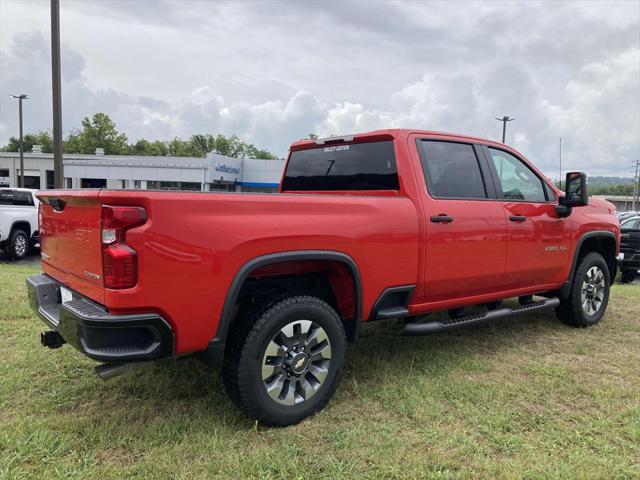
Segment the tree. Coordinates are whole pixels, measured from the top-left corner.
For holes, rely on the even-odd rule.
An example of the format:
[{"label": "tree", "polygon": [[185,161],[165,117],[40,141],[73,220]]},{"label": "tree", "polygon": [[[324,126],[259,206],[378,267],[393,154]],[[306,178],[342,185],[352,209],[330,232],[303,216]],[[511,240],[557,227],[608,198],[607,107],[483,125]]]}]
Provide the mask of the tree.
[{"label": "tree", "polygon": [[[24,151],[27,152],[32,151],[34,145],[38,145],[42,146],[42,151],[46,153],[51,153],[53,150],[53,141],[50,133],[42,131],[34,134],[27,134],[23,136],[24,144]],[[0,150],[7,152],[18,152],[20,147],[20,142],[18,137],[10,137],[9,142]]]},{"label": "tree", "polygon": [[253,145],[248,145],[248,157],[251,158],[269,160],[277,160],[278,158],[277,156],[266,150],[257,148]]},{"label": "tree", "polygon": [[174,156],[184,157],[193,156],[201,156],[195,154],[197,153],[194,149],[190,141],[185,141],[177,137],[176,137],[167,143],[167,151],[169,155]]},{"label": "tree", "polygon": [[85,117],[82,122],[82,129],[71,133],[67,138],[65,152],[71,153],[94,154],[97,148],[103,148],[105,154],[116,155],[123,155],[129,154],[130,148],[128,144],[126,135],[117,131],[115,124],[106,113],[96,113],[91,118]]},{"label": "tree", "polygon": [[141,139],[136,142],[130,145],[130,155],[157,156],[164,156],[168,154],[168,149],[166,143],[161,141],[156,141],[150,142],[144,139]]},{"label": "tree", "polygon": [[[139,139],[129,145],[126,134],[118,132],[115,124],[106,113],[96,113],[91,118],[85,117],[82,122],[82,129],[72,130],[62,144],[65,153],[95,154],[96,148],[103,148],[105,154],[110,155],[174,156],[183,157],[205,157],[210,152],[236,158],[277,159],[278,157],[270,152],[243,141],[236,135],[227,136],[220,134],[194,134],[187,141],[176,137],[169,141],[149,141],[145,139]],[[50,153],[53,149],[53,143],[51,134],[47,132],[40,132],[36,134],[28,134],[24,137],[25,151],[30,151],[34,144],[42,145],[43,152]],[[7,151],[19,151],[19,141],[14,137],[10,137],[8,144],[0,150]]]}]

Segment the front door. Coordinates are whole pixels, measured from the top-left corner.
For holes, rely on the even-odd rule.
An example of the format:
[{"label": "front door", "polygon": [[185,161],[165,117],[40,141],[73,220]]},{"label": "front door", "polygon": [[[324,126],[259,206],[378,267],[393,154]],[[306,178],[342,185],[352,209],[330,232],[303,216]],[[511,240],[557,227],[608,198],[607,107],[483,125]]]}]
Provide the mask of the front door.
[{"label": "front door", "polygon": [[496,198],[488,167],[480,149],[468,143],[424,139],[419,141],[420,156],[426,183],[424,208],[426,237],[423,246],[425,250],[424,299],[426,303],[456,300],[477,295],[490,294],[499,291],[503,279],[507,249],[507,225],[504,211],[500,202]]},{"label": "front door", "polygon": [[552,189],[522,160],[506,151],[492,148],[484,148],[496,180],[498,194],[508,222],[509,243],[503,289],[525,288],[563,282],[568,261],[570,238],[568,226],[569,218],[559,218],[555,211],[556,197]]}]

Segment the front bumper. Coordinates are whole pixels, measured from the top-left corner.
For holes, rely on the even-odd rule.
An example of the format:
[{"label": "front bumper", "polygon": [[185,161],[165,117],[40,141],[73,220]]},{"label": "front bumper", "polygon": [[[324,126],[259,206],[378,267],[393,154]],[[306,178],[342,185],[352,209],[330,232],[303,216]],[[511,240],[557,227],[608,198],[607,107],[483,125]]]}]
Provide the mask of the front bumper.
[{"label": "front bumper", "polygon": [[633,252],[623,251],[619,257],[618,262],[621,269],[626,270],[640,270],[640,253]]},{"label": "front bumper", "polygon": [[64,340],[92,359],[103,362],[112,363],[153,360],[171,356],[174,348],[174,337],[172,329],[162,317],[154,313],[146,313],[126,315],[112,315],[103,308],[75,292],[71,301],[62,303],[60,289],[62,285],[46,275],[39,274],[28,277],[26,281],[31,308],[48,327],[58,332]]}]

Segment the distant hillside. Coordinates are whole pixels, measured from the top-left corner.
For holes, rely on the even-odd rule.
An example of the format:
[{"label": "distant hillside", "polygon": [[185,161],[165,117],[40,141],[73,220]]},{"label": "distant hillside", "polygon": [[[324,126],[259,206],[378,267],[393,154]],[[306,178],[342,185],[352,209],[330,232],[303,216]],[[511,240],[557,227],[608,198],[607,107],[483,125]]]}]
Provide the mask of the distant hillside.
[{"label": "distant hillside", "polygon": [[633,184],[633,179],[630,177],[604,176],[588,176],[588,182],[590,187],[602,187]]},{"label": "distant hillside", "polygon": [[628,177],[591,176],[588,179],[589,191],[591,194],[610,195],[618,195],[625,196],[632,195],[634,191],[634,183],[632,178]]},{"label": "distant hillside", "polygon": [[593,195],[610,195],[629,196],[634,194],[634,183],[633,178],[629,177],[607,176],[589,176],[588,179],[589,193]]}]

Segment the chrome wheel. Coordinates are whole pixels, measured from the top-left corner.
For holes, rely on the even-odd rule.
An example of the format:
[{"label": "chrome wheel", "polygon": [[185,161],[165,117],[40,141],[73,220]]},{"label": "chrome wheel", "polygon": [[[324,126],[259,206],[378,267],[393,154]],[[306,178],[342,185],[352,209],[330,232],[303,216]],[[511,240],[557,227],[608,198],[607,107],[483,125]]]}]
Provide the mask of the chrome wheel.
[{"label": "chrome wheel", "polygon": [[309,320],[296,320],[286,325],[280,329],[267,345],[262,360],[261,371],[263,383],[267,393],[273,400],[282,405],[293,405],[301,403],[312,397],[322,386],[329,372],[329,367],[331,363],[331,345],[328,337],[324,329],[316,323]]},{"label": "chrome wheel", "polygon": [[23,257],[26,253],[27,249],[27,239],[24,235],[20,234],[18,235],[17,235],[14,241],[14,250],[15,256],[19,257]]},{"label": "chrome wheel", "polygon": [[598,266],[594,266],[588,269],[582,284],[581,295],[581,302],[584,312],[588,315],[595,315],[600,309],[604,301],[605,291],[605,277],[603,272]]}]

